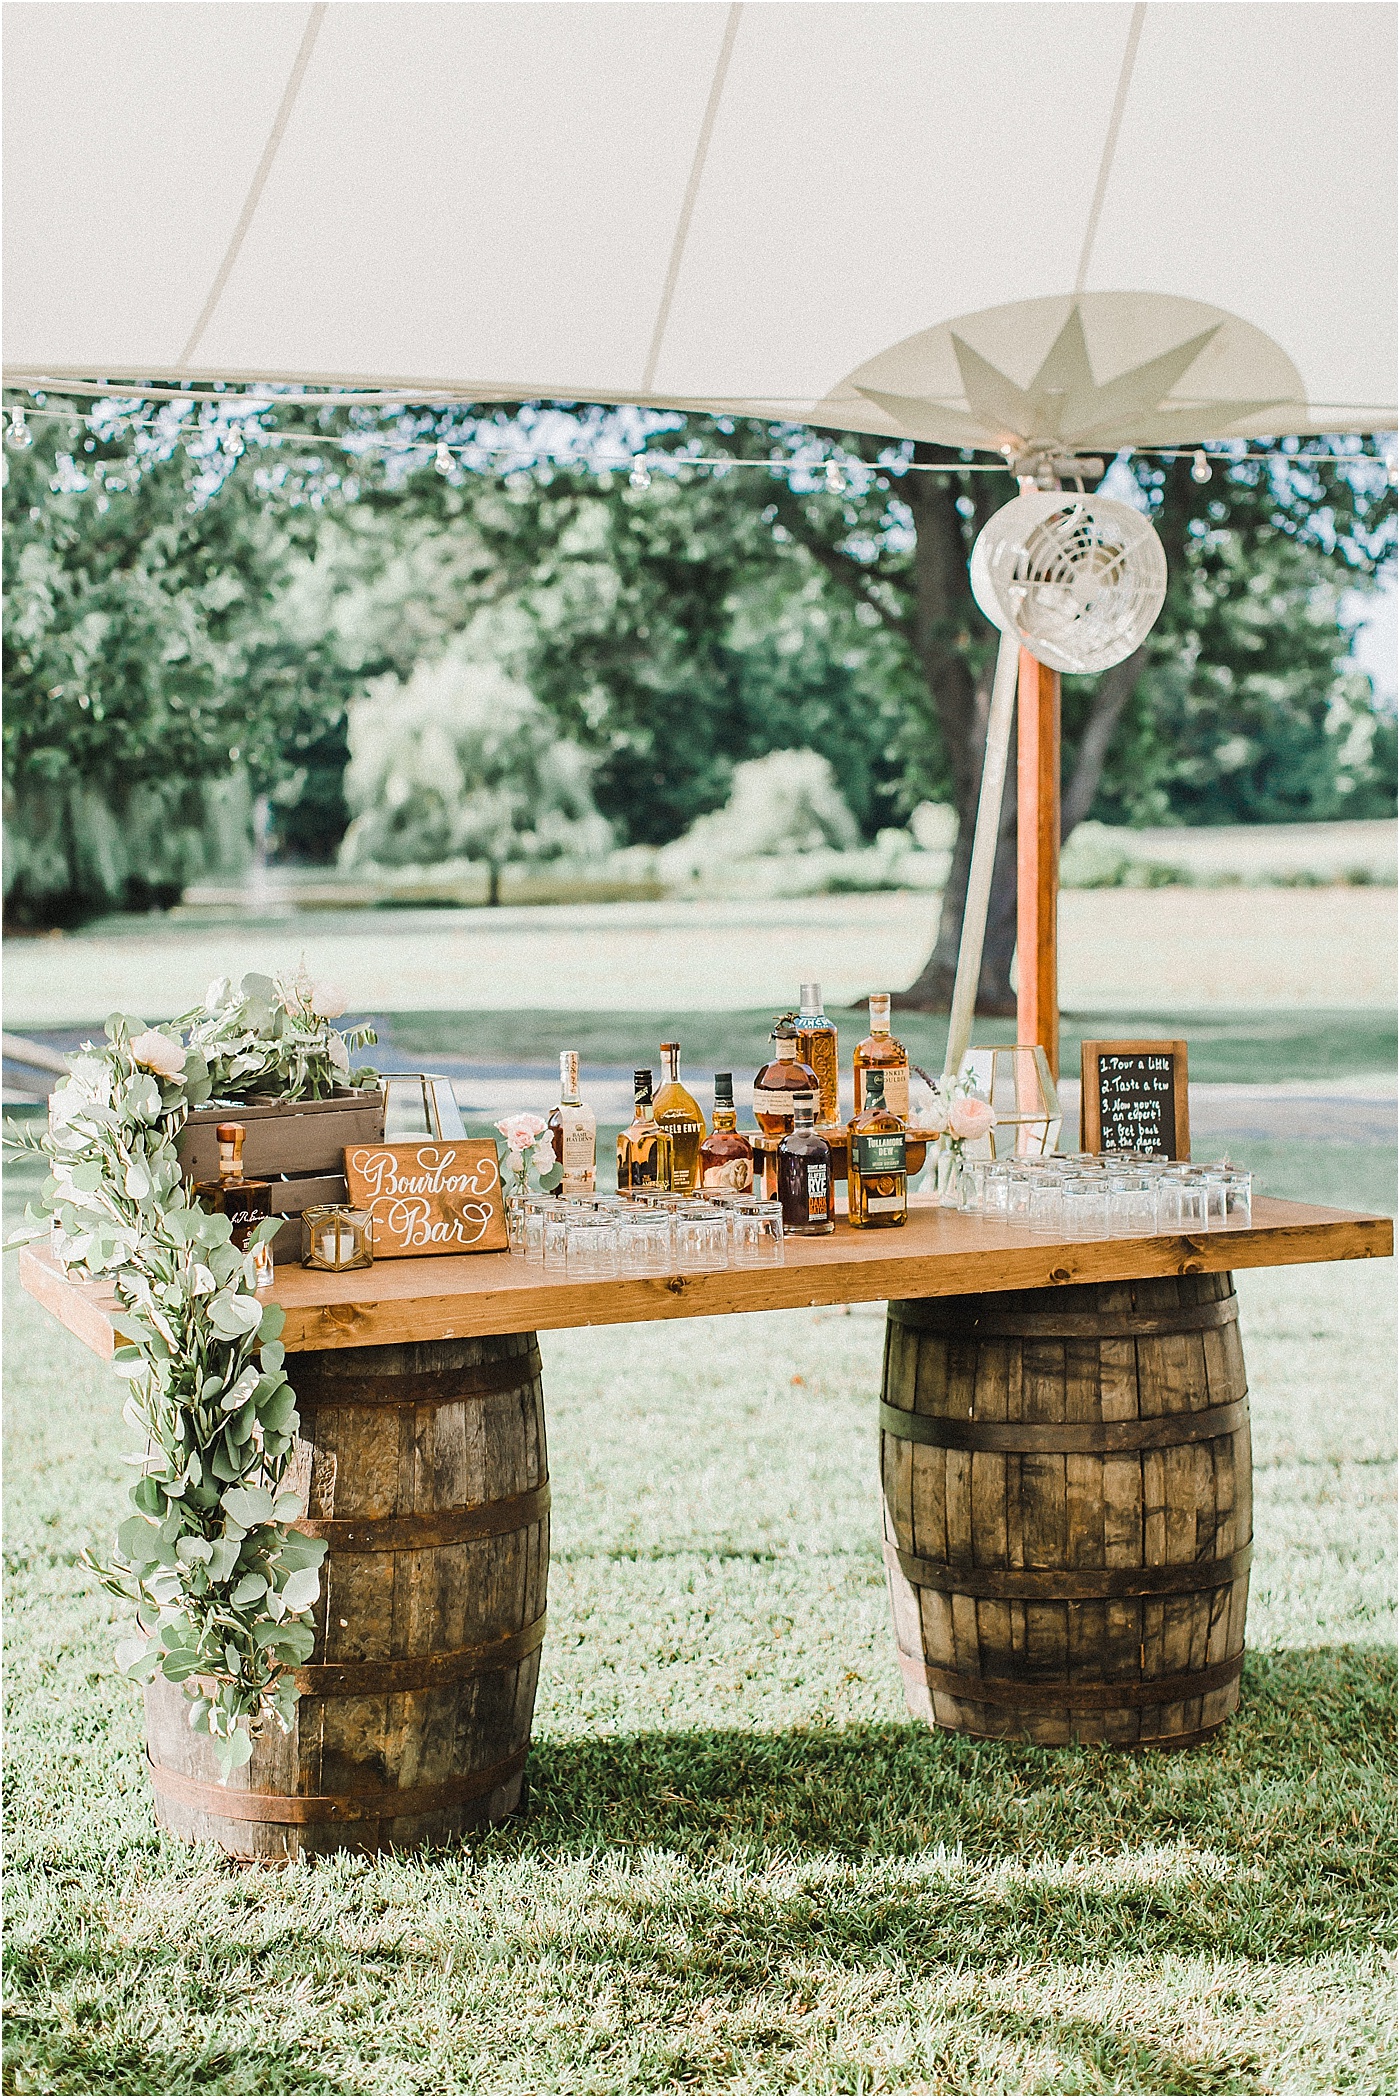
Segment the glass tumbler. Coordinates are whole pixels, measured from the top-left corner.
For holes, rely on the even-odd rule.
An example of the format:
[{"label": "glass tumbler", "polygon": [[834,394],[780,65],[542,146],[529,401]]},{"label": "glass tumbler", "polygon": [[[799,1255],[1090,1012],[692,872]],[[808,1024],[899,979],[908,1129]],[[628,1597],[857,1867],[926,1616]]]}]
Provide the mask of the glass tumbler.
[{"label": "glass tumbler", "polygon": [[1226,1222],[1248,1225],[1252,1222],[1252,1175],[1249,1171],[1232,1170],[1226,1178]]},{"label": "glass tumbler", "polygon": [[1005,1215],[1007,1223],[1022,1227],[1028,1227],[1030,1223],[1032,1184],[1036,1176],[1014,1167],[1008,1170],[1006,1185]]},{"label": "glass tumbler", "polygon": [[1029,1223],[1033,1230],[1059,1235],[1064,1227],[1063,1185],[1065,1176],[1055,1170],[1036,1175],[1031,1187]]},{"label": "glass tumbler", "polygon": [[726,1216],[706,1204],[679,1209],[675,1214],[673,1225],[676,1261],[679,1268],[686,1271],[712,1270],[727,1267],[729,1255],[729,1222]]},{"label": "glass tumbler", "polygon": [[734,1265],[751,1267],[782,1264],[783,1258],[783,1232],[781,1208],[779,1202],[751,1199],[731,1206],[731,1255]]},{"label": "glass tumbler", "polygon": [[673,1267],[671,1218],[664,1210],[639,1206],[634,1212],[619,1219],[617,1225],[618,1270],[622,1273],[641,1275],[662,1275]]}]

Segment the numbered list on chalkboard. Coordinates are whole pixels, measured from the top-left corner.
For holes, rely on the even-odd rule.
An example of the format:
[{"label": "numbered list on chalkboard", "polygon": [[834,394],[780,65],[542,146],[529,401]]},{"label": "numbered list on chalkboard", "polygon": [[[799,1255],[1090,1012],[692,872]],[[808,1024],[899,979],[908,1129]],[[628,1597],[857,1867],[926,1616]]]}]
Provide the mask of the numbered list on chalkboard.
[{"label": "numbered list on chalkboard", "polygon": [[1099,1099],[1100,1143],[1102,1150],[1135,1150],[1177,1157],[1174,1057],[1168,1053],[1100,1054],[1097,1078]]}]

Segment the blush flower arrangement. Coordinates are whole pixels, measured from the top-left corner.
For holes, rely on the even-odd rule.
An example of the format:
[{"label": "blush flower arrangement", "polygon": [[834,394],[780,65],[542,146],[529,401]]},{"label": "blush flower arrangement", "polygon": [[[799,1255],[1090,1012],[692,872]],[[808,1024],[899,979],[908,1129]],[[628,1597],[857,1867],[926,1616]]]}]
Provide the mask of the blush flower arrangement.
[{"label": "blush flower arrangement", "polygon": [[958,1201],[967,1145],[990,1137],[998,1118],[988,1099],[977,1092],[970,1074],[932,1079],[919,1066],[913,1066],[930,1091],[930,1101],[910,1123],[911,1132],[926,1136],[936,1143],[934,1174],[936,1191],[941,1201]]},{"label": "blush flower arrangement", "polygon": [[507,1147],[503,1170],[509,1176],[504,1189],[508,1231],[513,1248],[523,1235],[522,1205],[530,1191],[530,1174],[533,1166],[540,1188],[548,1180],[557,1185],[558,1163],[555,1156],[552,1138],[545,1118],[532,1113],[518,1113],[503,1117],[494,1125],[504,1139]]}]

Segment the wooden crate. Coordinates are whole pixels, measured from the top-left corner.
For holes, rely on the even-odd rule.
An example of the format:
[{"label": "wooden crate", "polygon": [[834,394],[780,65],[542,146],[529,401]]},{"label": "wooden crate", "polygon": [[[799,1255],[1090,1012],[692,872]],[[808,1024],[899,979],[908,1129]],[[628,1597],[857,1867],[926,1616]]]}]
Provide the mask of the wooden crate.
[{"label": "wooden crate", "polygon": [[273,1213],[289,1219],[272,1244],[276,1263],[301,1259],[300,1213],[309,1206],[347,1200],[342,1154],[348,1145],[382,1142],[385,1111],[382,1088],[357,1089],[343,1089],[323,1100],[255,1100],[192,1110],[178,1140],[179,1161],[188,1182],[218,1178],[217,1124],[234,1120],[244,1127],[243,1167],[246,1177],[271,1181]]}]

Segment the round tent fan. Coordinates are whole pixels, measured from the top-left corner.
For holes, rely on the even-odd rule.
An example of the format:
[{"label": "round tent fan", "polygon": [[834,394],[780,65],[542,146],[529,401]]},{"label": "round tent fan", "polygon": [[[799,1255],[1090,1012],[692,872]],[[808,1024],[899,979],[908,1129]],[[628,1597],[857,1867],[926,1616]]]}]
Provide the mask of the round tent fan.
[{"label": "round tent fan", "polygon": [[990,896],[1021,647],[1050,668],[1073,674],[1099,673],[1127,659],[1150,632],[1165,599],[1167,559],[1151,523],[1130,505],[1108,497],[1028,489],[996,513],[979,534],[971,558],[970,581],[978,606],[1001,633],[944,1069],[957,1074],[968,1048]]},{"label": "round tent fan", "polygon": [[1104,670],[1127,658],[1146,636],[1161,610],[1167,583],[1166,555],[1150,522],[1132,506],[1111,498],[1076,496],[1060,492],[1025,492],[998,511],[979,534],[970,563],[971,586],[978,605],[993,623],[1051,668],[1077,675]]}]

